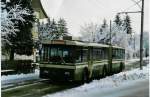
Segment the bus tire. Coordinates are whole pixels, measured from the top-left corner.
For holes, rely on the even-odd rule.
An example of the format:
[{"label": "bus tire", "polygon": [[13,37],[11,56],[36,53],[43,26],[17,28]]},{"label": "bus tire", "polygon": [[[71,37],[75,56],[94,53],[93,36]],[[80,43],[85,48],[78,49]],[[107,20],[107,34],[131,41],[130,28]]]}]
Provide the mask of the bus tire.
[{"label": "bus tire", "polygon": [[122,62],[120,62],[120,72],[122,72],[125,68],[124,63]]},{"label": "bus tire", "polygon": [[84,68],[82,78],[82,83],[88,83],[89,81],[89,76],[88,69],[86,68]]},{"label": "bus tire", "polygon": [[105,77],[107,74],[107,70],[106,65],[103,66],[102,77]]}]

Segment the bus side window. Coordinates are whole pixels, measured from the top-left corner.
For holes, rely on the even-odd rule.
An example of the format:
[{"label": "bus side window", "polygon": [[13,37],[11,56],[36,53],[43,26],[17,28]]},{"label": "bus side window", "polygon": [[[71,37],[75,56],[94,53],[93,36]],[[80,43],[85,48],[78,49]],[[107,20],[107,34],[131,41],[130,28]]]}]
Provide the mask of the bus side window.
[{"label": "bus side window", "polygon": [[121,51],[121,59],[123,59],[123,50],[121,48],[120,53]]},{"label": "bus side window", "polygon": [[51,48],[51,57],[58,55],[57,54],[57,49],[55,48]]},{"label": "bus side window", "polygon": [[121,49],[118,50],[119,55],[119,59],[121,59]]},{"label": "bus side window", "polygon": [[48,56],[47,52],[48,54],[48,50],[47,46],[44,46],[42,52],[43,50],[42,54],[43,52],[43,59],[42,57],[43,61],[47,61]]},{"label": "bus side window", "polygon": [[103,49],[101,47],[101,58],[102,60],[104,56],[103,52]]},{"label": "bus side window", "polygon": [[112,53],[112,58],[115,58],[115,50],[113,48]]},{"label": "bus side window", "polygon": [[69,51],[65,50],[63,52],[63,57],[64,57],[68,56],[68,52]]},{"label": "bus side window", "polygon": [[123,50],[123,58],[125,58],[125,50]]},{"label": "bus side window", "polygon": [[75,58],[77,63],[82,61],[82,58],[81,49],[77,49],[76,52],[76,58]]},{"label": "bus side window", "polygon": [[93,48],[93,55],[92,53],[93,57],[93,60],[96,60],[97,58],[97,49],[95,48]]},{"label": "bus side window", "polygon": [[88,54],[88,49],[83,49],[82,56],[83,63],[84,62],[88,61],[87,60]]},{"label": "bus side window", "polygon": [[115,51],[116,59],[120,58],[119,57],[118,54],[119,56],[119,52],[118,51],[120,50],[116,49]]}]

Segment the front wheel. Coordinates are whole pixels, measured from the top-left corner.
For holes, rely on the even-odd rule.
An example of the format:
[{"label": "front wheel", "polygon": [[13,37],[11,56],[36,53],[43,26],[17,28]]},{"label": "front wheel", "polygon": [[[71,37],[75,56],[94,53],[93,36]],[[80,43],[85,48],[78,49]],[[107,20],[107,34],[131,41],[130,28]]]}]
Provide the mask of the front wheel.
[{"label": "front wheel", "polygon": [[89,81],[89,76],[88,69],[86,67],[83,72],[82,78],[82,82],[85,83],[85,82],[88,83]]}]

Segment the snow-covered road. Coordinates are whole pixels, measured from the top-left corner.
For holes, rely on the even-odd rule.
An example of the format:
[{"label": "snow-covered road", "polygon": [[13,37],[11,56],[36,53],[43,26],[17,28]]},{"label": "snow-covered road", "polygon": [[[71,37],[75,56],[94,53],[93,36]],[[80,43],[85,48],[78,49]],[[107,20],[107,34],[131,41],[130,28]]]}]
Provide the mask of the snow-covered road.
[{"label": "snow-covered road", "polygon": [[129,71],[121,72],[121,73],[110,76],[103,79],[97,80],[93,80],[91,83],[82,85],[82,86],[71,89],[66,90],[52,94],[50,94],[43,97],[125,97],[131,95],[133,95],[130,97],[139,97],[134,95],[134,93],[138,93],[136,92],[144,90],[145,93],[141,92],[145,95],[139,96],[142,97],[146,97],[148,96],[148,92],[147,92],[149,87],[147,86],[149,86],[148,82],[149,74],[148,69],[149,71],[149,65],[148,65],[144,67],[143,66],[143,70],[137,69],[139,68]]},{"label": "snow-covered road", "polygon": [[13,86],[15,84],[22,83],[26,81],[32,80],[36,80],[40,79],[39,76],[39,71],[37,68],[34,73],[25,74],[21,74],[9,75],[5,75],[1,76],[1,87],[4,88],[11,86]]}]

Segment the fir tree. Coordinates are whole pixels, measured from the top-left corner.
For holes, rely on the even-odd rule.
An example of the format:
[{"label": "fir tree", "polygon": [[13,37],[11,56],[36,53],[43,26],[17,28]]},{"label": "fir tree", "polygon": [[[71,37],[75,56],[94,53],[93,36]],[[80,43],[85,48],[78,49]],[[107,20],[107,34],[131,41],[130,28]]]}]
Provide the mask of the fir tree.
[{"label": "fir tree", "polygon": [[44,24],[39,24],[38,26],[39,38],[40,40],[45,39],[51,40],[54,39],[59,39],[64,36],[68,34],[67,28],[66,25],[67,25],[65,20],[63,19],[59,19],[59,21],[54,20],[56,19],[50,20],[50,18],[48,19],[46,24],[42,23]]},{"label": "fir tree", "polygon": [[58,29],[58,36],[60,37],[64,36],[68,34],[68,30],[66,26],[67,26],[66,21],[65,20],[60,18],[57,24],[58,26],[57,25]]},{"label": "fir tree", "polygon": [[105,28],[108,26],[107,23],[106,19],[104,19],[103,22],[102,26],[100,27]]},{"label": "fir tree", "polygon": [[102,38],[97,42],[101,43],[106,44],[109,42],[108,35],[109,34],[108,29],[109,29],[108,26],[106,19],[104,19],[100,29],[100,35]]},{"label": "fir tree", "polygon": [[54,19],[52,20],[51,29],[51,35],[53,39],[59,39],[59,37],[57,25],[56,21]]},{"label": "fir tree", "polygon": [[127,14],[123,22],[124,30],[128,31],[127,32],[127,34],[131,34],[132,32],[131,21],[129,16]]},{"label": "fir tree", "polygon": [[115,16],[115,20],[114,21],[116,25],[121,26],[122,25],[122,21],[119,15],[118,14]]}]

